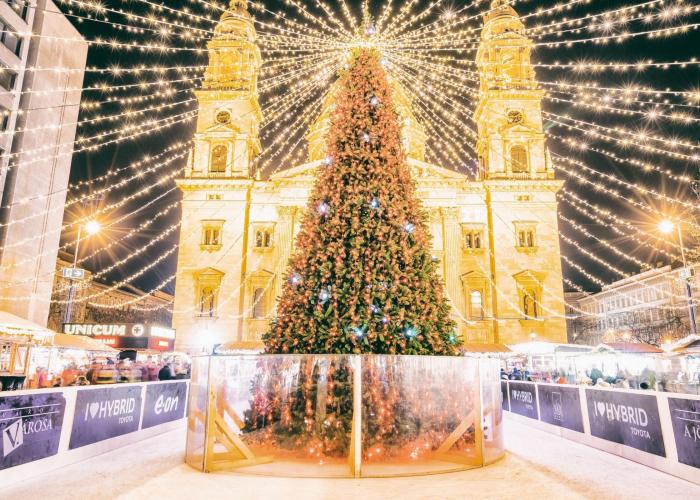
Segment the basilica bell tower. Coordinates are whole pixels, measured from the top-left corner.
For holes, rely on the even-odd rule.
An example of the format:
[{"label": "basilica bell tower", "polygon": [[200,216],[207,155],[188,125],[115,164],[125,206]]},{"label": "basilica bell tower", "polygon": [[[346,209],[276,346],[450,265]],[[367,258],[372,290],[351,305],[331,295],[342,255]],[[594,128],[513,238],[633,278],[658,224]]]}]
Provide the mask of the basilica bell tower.
[{"label": "basilica bell tower", "polygon": [[176,348],[184,350],[207,350],[229,339],[238,326],[243,305],[243,291],[236,285],[245,274],[246,260],[240,258],[248,240],[248,203],[255,176],[253,169],[254,161],[261,151],[259,132],[262,114],[258,99],[257,82],[261,61],[253,19],[247,9],[247,0],[232,0],[223,14],[207,46],[209,61],[201,88],[195,92],[200,107],[192,147],[183,177],[176,181],[183,194],[176,288],[173,318],[173,325],[177,332]]},{"label": "basilica bell tower", "polygon": [[539,87],[531,60],[533,45],[519,16],[506,0],[493,0],[485,16],[476,62],[480,77],[479,98],[474,116],[478,129],[477,149],[479,165],[479,176],[484,185],[489,241],[490,287],[493,316],[493,342],[514,343],[528,339],[566,342],[566,329],[560,253],[556,194],[563,184],[556,178],[544,135],[541,103],[545,92]]}]

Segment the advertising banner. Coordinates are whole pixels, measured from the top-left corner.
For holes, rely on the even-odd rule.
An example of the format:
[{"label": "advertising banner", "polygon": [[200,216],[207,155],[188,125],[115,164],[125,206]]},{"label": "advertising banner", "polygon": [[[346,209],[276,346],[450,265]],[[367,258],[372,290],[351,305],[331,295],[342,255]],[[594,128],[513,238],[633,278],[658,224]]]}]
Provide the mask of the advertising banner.
[{"label": "advertising banner", "polygon": [[515,413],[537,420],[538,418],[536,385],[527,383],[510,381],[508,383],[510,398],[510,410]]},{"label": "advertising banner", "polygon": [[669,397],[668,401],[672,424],[679,462],[693,467],[700,468],[700,401],[681,398]]},{"label": "advertising banner", "polygon": [[508,399],[508,382],[506,381],[501,381],[502,404],[502,408],[503,410],[510,411],[510,409]]},{"label": "advertising banner", "polygon": [[138,430],[141,411],[141,386],[131,386],[127,387],[114,387],[90,390],[84,389],[77,392],[76,406],[71,435],[69,449],[77,448]]},{"label": "advertising banner", "polygon": [[659,415],[656,395],[650,395],[613,391],[586,389],[586,394],[589,418],[592,435],[606,440],[626,445],[645,452],[665,457],[665,449]]},{"label": "advertising banner", "polygon": [[550,424],[583,433],[584,431],[579,392],[579,388],[573,387],[542,385],[538,384],[537,387],[540,416],[540,420]]},{"label": "advertising banner", "polygon": [[147,386],[142,428],[148,428],[183,418],[185,413],[187,394],[187,382],[175,382],[177,383],[153,384]]},{"label": "advertising banner", "polygon": [[66,400],[60,392],[52,392],[29,395],[0,397],[0,470],[34,461],[55,455],[58,451],[66,404]]}]

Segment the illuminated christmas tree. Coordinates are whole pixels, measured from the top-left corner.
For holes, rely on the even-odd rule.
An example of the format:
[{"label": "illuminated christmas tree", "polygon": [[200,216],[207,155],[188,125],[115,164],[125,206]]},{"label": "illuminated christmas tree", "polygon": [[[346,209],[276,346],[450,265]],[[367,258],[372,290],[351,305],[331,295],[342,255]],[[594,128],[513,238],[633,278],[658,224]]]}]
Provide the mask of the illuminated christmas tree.
[{"label": "illuminated christmas tree", "polygon": [[393,106],[390,86],[377,53],[365,48],[353,53],[347,70],[341,75],[327,146],[327,157],[319,173],[300,232],[278,306],[277,317],[264,337],[267,353],[319,353],[454,354],[456,339],[448,301],[444,297],[435,259],[431,256],[427,229],[401,145],[399,120]]}]

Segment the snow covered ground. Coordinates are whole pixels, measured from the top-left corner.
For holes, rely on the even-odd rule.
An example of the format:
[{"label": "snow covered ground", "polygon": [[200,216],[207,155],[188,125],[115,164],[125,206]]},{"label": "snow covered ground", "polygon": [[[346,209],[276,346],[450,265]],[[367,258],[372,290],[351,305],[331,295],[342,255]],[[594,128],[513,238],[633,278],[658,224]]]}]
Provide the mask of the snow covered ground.
[{"label": "snow covered ground", "polygon": [[558,437],[523,425],[512,420],[506,420],[506,439],[509,452],[505,459],[489,467],[458,473],[391,479],[296,479],[260,477],[229,473],[202,474],[183,464],[185,428],[164,434],[45,475],[32,481],[3,489],[0,484],[0,498],[25,499],[162,499],[305,499],[445,499],[460,498],[538,500],[585,498],[687,499],[700,498],[700,487],[635,463]]}]

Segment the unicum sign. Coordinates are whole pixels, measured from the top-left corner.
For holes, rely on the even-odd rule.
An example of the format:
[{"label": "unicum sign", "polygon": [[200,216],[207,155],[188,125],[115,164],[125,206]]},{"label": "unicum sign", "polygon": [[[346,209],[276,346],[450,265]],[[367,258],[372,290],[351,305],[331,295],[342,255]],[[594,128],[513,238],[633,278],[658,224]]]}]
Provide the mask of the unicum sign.
[{"label": "unicum sign", "polygon": [[87,324],[67,323],[63,325],[63,333],[72,335],[95,336],[129,336],[140,337],[144,335],[146,327],[142,324]]}]

